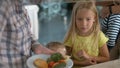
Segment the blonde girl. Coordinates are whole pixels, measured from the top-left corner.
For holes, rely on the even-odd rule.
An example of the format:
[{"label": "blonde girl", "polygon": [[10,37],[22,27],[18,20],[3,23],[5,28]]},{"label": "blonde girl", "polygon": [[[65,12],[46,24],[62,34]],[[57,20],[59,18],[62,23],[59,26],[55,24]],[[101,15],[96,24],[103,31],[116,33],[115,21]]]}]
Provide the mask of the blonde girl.
[{"label": "blonde girl", "polygon": [[109,39],[105,37],[105,36],[100,29],[100,27],[98,19],[98,14],[96,9],[95,2],[92,0],[86,0],[78,2],[74,5],[71,18],[71,22],[69,30],[65,37],[64,42],[66,46],[67,52],[71,54],[72,59],[74,63],[74,68],[76,67],[80,67],[94,64],[104,62],[109,60],[109,53],[107,48],[106,43],[108,40]]}]

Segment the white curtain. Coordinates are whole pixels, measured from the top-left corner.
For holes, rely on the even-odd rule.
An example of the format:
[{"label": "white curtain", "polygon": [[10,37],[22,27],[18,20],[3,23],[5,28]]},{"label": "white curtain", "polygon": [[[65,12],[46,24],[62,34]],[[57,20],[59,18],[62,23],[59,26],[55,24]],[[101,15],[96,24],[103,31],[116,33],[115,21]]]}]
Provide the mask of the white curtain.
[{"label": "white curtain", "polygon": [[39,27],[38,20],[38,15],[39,7],[36,5],[26,5],[25,8],[26,8],[30,19],[31,25],[31,30],[35,36],[36,40],[37,39],[39,38],[39,29],[38,25]]}]

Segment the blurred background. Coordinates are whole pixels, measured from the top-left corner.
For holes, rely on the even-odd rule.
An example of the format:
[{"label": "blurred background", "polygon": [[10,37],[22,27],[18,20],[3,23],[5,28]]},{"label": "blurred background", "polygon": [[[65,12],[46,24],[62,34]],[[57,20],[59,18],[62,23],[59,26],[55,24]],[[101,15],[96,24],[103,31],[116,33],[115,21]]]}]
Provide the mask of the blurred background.
[{"label": "blurred background", "polygon": [[[26,7],[31,19],[32,25],[32,29],[31,29],[40,43],[44,45],[46,45],[48,42],[55,41],[63,42],[63,40],[67,30],[68,30],[71,16],[72,9],[75,2],[75,1],[79,1],[77,0],[42,0],[41,3],[40,3],[36,5],[27,5]],[[97,6],[98,10],[98,11],[102,8],[99,6]],[[26,2],[27,4],[27,1]]]}]

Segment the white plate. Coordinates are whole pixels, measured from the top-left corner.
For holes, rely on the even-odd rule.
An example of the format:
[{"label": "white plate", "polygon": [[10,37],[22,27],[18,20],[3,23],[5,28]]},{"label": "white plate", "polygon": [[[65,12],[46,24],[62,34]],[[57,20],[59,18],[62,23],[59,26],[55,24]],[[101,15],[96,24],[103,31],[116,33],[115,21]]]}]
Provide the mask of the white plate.
[{"label": "white plate", "polygon": [[[30,68],[36,68],[33,63],[35,59],[40,58],[46,60],[48,60],[46,59],[50,57],[50,55],[42,54],[38,55],[34,55],[29,58],[28,58],[27,62],[27,66]],[[65,68],[72,68],[73,64],[72,60],[70,59],[68,59],[67,62],[67,64]]]}]

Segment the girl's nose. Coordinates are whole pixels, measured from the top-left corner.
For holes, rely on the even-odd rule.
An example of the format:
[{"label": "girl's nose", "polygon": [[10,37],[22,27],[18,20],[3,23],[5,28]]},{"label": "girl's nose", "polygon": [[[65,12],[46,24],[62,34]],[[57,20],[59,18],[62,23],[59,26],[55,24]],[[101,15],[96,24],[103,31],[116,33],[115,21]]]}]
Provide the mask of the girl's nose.
[{"label": "girl's nose", "polygon": [[85,26],[87,25],[87,22],[84,20],[83,19],[82,25]]}]

